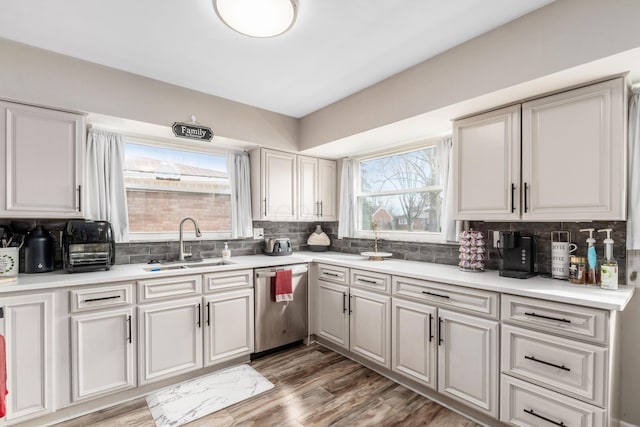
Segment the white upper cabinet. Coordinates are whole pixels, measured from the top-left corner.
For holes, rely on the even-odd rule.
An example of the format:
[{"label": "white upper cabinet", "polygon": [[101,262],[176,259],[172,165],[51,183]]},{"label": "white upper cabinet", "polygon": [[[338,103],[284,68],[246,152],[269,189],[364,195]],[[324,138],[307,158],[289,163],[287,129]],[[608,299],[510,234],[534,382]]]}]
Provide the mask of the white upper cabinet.
[{"label": "white upper cabinet", "polygon": [[624,78],[611,80],[537,99],[524,103],[460,120],[454,123],[454,194],[456,218],[467,220],[586,221],[595,220],[626,220],[626,127],[627,93]]},{"label": "white upper cabinet", "polygon": [[261,148],[250,152],[251,168],[252,213],[254,220],[283,221],[337,221],[337,167],[335,161],[303,156],[269,149]]},{"label": "white upper cabinet", "polygon": [[337,220],[337,205],[336,201],[337,175],[337,169],[336,162],[332,160],[318,159],[312,157],[302,156],[297,156],[298,168],[298,186],[299,214],[298,219],[305,221],[313,221],[317,220],[328,221],[333,221]]},{"label": "white upper cabinet", "polygon": [[251,152],[251,159],[252,207],[254,220],[281,220],[286,221],[295,220],[297,216],[296,207],[297,203],[296,170],[296,155],[289,153],[266,149],[261,149]]},{"label": "white upper cabinet", "polygon": [[529,221],[546,220],[626,220],[626,89],[623,78],[619,78],[590,86],[531,101],[523,104],[522,131],[522,179],[524,187],[522,218]]},{"label": "white upper cabinet", "polygon": [[8,217],[67,218],[82,217],[82,183],[84,159],[85,122],[83,115],[6,102],[0,102],[1,117],[0,122],[0,163],[4,171],[0,176],[0,215]]},{"label": "white upper cabinet", "polygon": [[459,219],[478,220],[514,220],[519,218],[520,152],[520,105],[516,105],[454,122],[454,182],[455,194],[454,201],[456,214]]}]

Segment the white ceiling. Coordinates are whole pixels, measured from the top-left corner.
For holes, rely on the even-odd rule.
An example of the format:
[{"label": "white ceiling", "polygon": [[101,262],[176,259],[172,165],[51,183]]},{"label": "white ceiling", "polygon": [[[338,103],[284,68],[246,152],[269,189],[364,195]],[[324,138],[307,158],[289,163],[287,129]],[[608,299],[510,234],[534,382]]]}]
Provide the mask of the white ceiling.
[{"label": "white ceiling", "polygon": [[222,24],[214,12],[211,0],[107,0],[20,0],[1,2],[0,7],[0,37],[38,47],[295,117],[302,117],[468,40],[552,2],[553,0],[299,0],[298,21],[289,32],[276,38],[254,39],[238,34]]}]

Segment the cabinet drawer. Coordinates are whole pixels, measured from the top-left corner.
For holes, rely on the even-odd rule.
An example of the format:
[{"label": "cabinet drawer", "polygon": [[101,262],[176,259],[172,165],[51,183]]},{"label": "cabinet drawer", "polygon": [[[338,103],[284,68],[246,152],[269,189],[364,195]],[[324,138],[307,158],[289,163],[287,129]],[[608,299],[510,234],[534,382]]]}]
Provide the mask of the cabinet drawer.
[{"label": "cabinet drawer", "polygon": [[220,272],[205,274],[203,277],[204,281],[203,288],[203,292],[208,293],[222,291],[235,288],[253,288],[253,270],[247,269],[248,270],[243,270]]},{"label": "cabinet drawer", "polygon": [[344,285],[348,285],[349,273],[349,269],[345,267],[336,266],[324,264],[317,264],[318,272],[318,278],[327,281]]},{"label": "cabinet drawer", "polygon": [[374,290],[383,293],[390,294],[391,290],[391,275],[386,274],[353,269],[351,271],[351,279],[350,283],[352,287],[370,290]]},{"label": "cabinet drawer", "polygon": [[502,341],[501,362],[502,372],[507,373],[572,396],[582,399],[603,407],[605,406],[606,396],[608,350],[602,347],[558,337],[507,325],[502,325]]},{"label": "cabinet drawer", "polygon": [[566,336],[590,340],[604,344],[608,343],[609,315],[607,311],[536,299],[503,294],[502,301],[502,320],[539,330],[552,332]]},{"label": "cabinet drawer", "polygon": [[606,427],[606,410],[517,379],[503,374],[501,378],[501,408],[500,421],[517,426],[539,426],[544,427],[556,425],[587,427]]},{"label": "cabinet drawer", "polygon": [[479,290],[423,280],[397,276],[393,276],[393,296],[399,296],[408,297],[415,300],[432,302],[440,305],[459,308],[474,313],[485,315],[498,320],[498,316],[499,294],[492,292]]},{"label": "cabinet drawer", "polygon": [[131,305],[133,302],[133,283],[123,283],[108,286],[104,286],[82,289],[75,289],[70,291],[70,312],[75,313],[98,309]]},{"label": "cabinet drawer", "polygon": [[162,278],[148,280],[138,281],[138,301],[139,303],[170,298],[197,295],[201,294],[202,282],[202,275],[188,275],[186,276],[177,276]]}]

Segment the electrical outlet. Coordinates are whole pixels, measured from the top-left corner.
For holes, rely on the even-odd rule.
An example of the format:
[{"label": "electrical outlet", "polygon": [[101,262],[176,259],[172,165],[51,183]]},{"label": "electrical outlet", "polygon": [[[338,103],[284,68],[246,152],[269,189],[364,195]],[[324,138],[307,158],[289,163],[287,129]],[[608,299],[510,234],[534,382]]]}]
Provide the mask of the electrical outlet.
[{"label": "electrical outlet", "polygon": [[260,240],[264,238],[264,229],[262,228],[253,228],[253,239],[256,240]]},{"label": "electrical outlet", "polygon": [[498,245],[500,237],[500,232],[498,231],[493,231],[493,247],[496,248],[498,247]]}]

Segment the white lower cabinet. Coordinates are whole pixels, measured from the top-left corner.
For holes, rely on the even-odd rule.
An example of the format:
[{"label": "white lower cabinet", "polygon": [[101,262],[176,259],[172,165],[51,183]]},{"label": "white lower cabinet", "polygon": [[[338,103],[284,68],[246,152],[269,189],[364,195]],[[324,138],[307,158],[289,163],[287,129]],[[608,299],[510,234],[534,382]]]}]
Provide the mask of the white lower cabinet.
[{"label": "white lower cabinet", "polygon": [[6,348],[7,388],[9,393],[6,397],[7,414],[0,424],[15,424],[50,413],[54,410],[53,388],[54,340],[53,292],[37,294],[3,297],[0,306],[4,315],[0,317],[0,333],[5,336]]},{"label": "white lower cabinet", "polygon": [[76,315],[71,315],[72,379],[72,401],[75,402],[100,396],[105,394],[132,388],[136,386],[135,375],[135,358],[133,333],[135,329],[135,317],[133,307],[123,309]]},{"label": "white lower cabinet", "polygon": [[202,336],[202,296],[195,296],[177,300],[173,300],[138,306],[139,336],[138,354],[139,384],[141,385],[198,369],[203,366]]},{"label": "white lower cabinet", "polygon": [[619,348],[614,347],[617,337],[617,317],[613,312],[555,302],[505,295],[502,302],[501,395],[502,399],[501,421],[518,426],[537,426],[556,425],[589,427],[615,425],[618,414],[618,398],[619,376],[615,372],[616,363],[614,358]]},{"label": "white lower cabinet", "polygon": [[538,426],[542,427],[554,426],[603,427],[607,425],[606,420],[606,411],[603,409],[526,382],[506,375],[501,376],[501,420],[512,425],[521,426]]},{"label": "white lower cabinet", "polygon": [[435,307],[396,298],[393,298],[392,305],[392,370],[401,373],[414,380],[433,389],[437,389],[437,347],[436,334],[434,322],[437,322],[437,311]]},{"label": "white lower cabinet", "polygon": [[438,392],[470,405],[479,410],[494,417],[498,418],[498,382],[499,378],[498,363],[499,356],[498,337],[499,322],[480,318],[447,310],[439,309],[438,316]]},{"label": "white lower cabinet", "polygon": [[350,351],[387,368],[391,368],[391,350],[390,346],[391,340],[390,336],[391,330],[391,310],[390,297],[358,289],[351,288],[350,293],[350,324],[349,333]]},{"label": "white lower cabinet", "polygon": [[[383,292],[375,292],[348,285],[349,269],[343,267],[321,264],[317,266],[318,276],[316,291],[317,302],[316,335],[321,338],[356,355],[388,369],[391,369],[391,298]],[[391,278],[387,275],[379,274],[385,283]]]},{"label": "white lower cabinet", "polygon": [[320,337],[325,339],[345,349],[349,349],[349,313],[348,306],[349,290],[348,286],[328,282],[324,280],[317,280],[317,309],[316,334]]},{"label": "white lower cabinet", "polygon": [[254,298],[253,289],[240,289],[242,290],[223,292],[204,297],[205,317],[204,340],[204,365],[208,366],[243,355],[248,355],[253,351],[254,341]]}]

